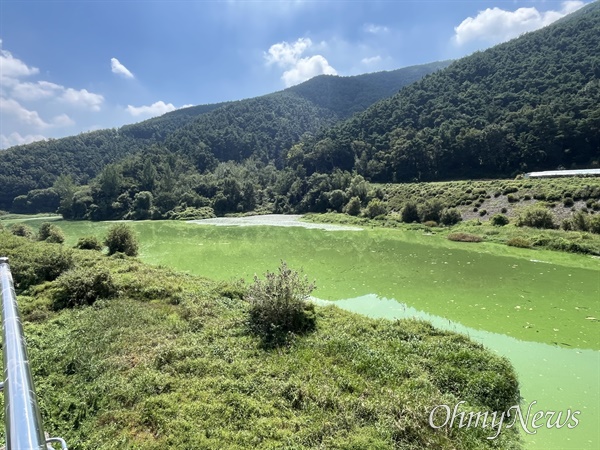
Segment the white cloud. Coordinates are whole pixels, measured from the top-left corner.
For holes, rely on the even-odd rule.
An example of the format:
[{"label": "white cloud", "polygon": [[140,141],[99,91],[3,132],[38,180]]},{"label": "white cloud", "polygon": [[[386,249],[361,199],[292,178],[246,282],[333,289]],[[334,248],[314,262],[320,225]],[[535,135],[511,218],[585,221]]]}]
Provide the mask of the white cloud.
[{"label": "white cloud", "polygon": [[368,23],[363,26],[363,30],[368,33],[375,34],[381,34],[389,32],[389,28],[385,26]]},{"label": "white cloud", "polygon": [[126,111],[135,117],[140,116],[147,116],[152,117],[157,116],[173,111],[177,108],[171,103],[166,104],[162,101],[158,101],[149,106],[145,106],[135,107],[131,105],[127,105]]},{"label": "white cloud", "polygon": [[121,64],[117,58],[111,58],[111,68],[113,73],[117,74],[129,79],[133,79],[134,75],[122,64]]},{"label": "white cloud", "polygon": [[377,55],[378,56],[370,57],[362,58],[361,63],[368,66],[376,65],[381,62],[382,59],[381,56]]},{"label": "white cloud", "polygon": [[45,81],[39,81],[35,83],[29,82],[20,83],[22,82],[17,82],[12,88],[12,96],[18,99],[26,101],[32,101],[50,98],[55,96],[58,92],[63,90],[63,87],[53,83]]},{"label": "white cloud", "polygon": [[514,11],[503,10],[497,7],[487,9],[479,12],[476,17],[469,17],[455,28],[454,42],[460,46],[472,41],[483,41],[487,43],[494,43],[505,42],[526,32],[533,31],[548,25],[585,5],[584,1],[564,1],[560,10],[540,12],[535,7],[521,8]]},{"label": "white cloud", "polygon": [[28,82],[18,82],[10,88],[11,97],[28,102],[56,98],[71,105],[93,111],[99,111],[104,101],[104,96],[90,92],[85,89],[78,90],[71,88],[67,88],[57,84],[45,81],[39,81],[34,83]]},{"label": "white cloud", "polygon": [[299,38],[296,42],[291,44],[286,41],[272,45],[269,49],[267,54],[265,54],[268,64],[276,64],[282,67],[286,67],[295,64],[303,53],[310,47],[312,46],[312,41],[308,38]]},{"label": "white cloud", "polygon": [[33,142],[48,139],[42,135],[29,135],[21,136],[18,132],[14,132],[7,136],[3,134],[0,135],[0,149],[4,149],[12,146],[19,145],[28,144]]},{"label": "white cloud", "polygon": [[68,115],[63,113],[57,116],[53,119],[52,125],[58,127],[65,127],[75,125],[75,121],[72,120]]},{"label": "white cloud", "polygon": [[287,87],[300,83],[321,74],[333,75],[337,74],[336,70],[330,66],[326,59],[321,54],[309,57],[298,60],[293,68],[287,71],[285,71],[282,77]]},{"label": "white cloud", "polygon": [[16,58],[9,52],[1,48],[2,40],[0,40],[0,83],[4,86],[9,85],[9,86],[14,84],[16,79],[32,75],[39,73],[39,69],[34,67],[30,67],[20,60]]},{"label": "white cloud", "polygon": [[8,98],[0,98],[0,112],[4,114],[5,113],[16,118],[20,122],[26,125],[41,129],[52,126],[43,120],[36,111],[28,110],[15,100]]},{"label": "white cloud", "polygon": [[104,98],[102,95],[89,92],[85,89],[77,90],[71,88],[67,88],[62,95],[61,99],[70,104],[76,106],[80,107],[87,108],[93,111],[99,111],[104,100]]},{"label": "white cloud", "polygon": [[[323,74],[336,75],[337,71],[332,67],[324,56],[320,55],[315,55],[302,58],[301,56],[313,45],[312,41],[308,38],[301,38],[291,44],[286,41],[272,45],[264,55],[268,65],[276,64],[285,70],[281,78],[287,87],[294,85],[309,79],[315,76]],[[324,48],[326,45],[322,42],[319,47]]]}]

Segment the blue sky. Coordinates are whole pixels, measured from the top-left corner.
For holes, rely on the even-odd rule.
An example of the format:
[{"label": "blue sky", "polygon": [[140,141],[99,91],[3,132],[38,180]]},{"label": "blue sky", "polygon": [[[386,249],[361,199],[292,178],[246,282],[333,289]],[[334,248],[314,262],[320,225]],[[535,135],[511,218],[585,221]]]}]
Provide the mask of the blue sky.
[{"label": "blue sky", "polygon": [[320,74],[353,75],[460,57],[541,27],[579,8],[590,1],[458,1],[454,0],[384,1],[226,1],[156,1],[132,0],[58,1],[0,0],[0,148],[47,138],[54,138],[136,122],[185,106],[248,98],[279,90]]}]

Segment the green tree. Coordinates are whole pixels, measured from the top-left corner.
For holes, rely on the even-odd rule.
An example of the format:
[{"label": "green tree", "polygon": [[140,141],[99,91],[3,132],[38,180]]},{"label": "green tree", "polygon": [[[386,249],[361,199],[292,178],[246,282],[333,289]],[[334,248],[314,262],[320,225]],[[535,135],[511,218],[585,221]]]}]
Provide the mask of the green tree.
[{"label": "green tree", "polygon": [[116,224],[110,228],[106,237],[104,243],[108,248],[108,254],[111,255],[118,252],[123,253],[129,256],[136,256],[138,253],[139,243],[132,229],[128,226],[123,224]]}]

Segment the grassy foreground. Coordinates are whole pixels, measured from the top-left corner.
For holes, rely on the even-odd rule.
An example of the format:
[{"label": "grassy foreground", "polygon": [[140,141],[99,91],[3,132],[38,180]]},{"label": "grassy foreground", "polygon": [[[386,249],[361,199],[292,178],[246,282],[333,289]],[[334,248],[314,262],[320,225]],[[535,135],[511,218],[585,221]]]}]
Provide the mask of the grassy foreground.
[{"label": "grassy foreground", "polygon": [[[47,432],[65,437],[71,449],[322,448],[454,448],[458,449],[521,448],[516,429],[503,430],[498,440],[488,440],[490,428],[434,429],[428,425],[429,412],[437,404],[453,405],[464,399],[463,411],[502,411],[519,402],[518,382],[510,364],[464,336],[435,329],[425,322],[372,320],[331,307],[316,307],[317,329],[283,347],[266,350],[248,328],[248,303],[243,299],[246,287],[237,283],[221,283],[145,265],[134,258],[119,256],[108,257],[96,251],[70,250],[58,244],[38,243],[0,231],[0,254],[9,256],[23,318],[33,373]],[[64,281],[106,272],[112,298],[96,300],[92,305],[64,309]]]}]

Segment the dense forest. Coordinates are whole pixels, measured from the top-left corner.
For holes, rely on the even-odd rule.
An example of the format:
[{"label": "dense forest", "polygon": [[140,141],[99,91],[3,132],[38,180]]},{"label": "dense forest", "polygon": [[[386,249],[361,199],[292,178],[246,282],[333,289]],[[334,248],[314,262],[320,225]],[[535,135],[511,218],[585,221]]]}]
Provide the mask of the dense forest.
[{"label": "dense forest", "polygon": [[600,163],[600,7],[597,1],[550,26],[460,60],[354,77],[321,76],[280,92],[248,100],[185,109],[134,125],[10,149],[0,155],[0,182],[5,188],[0,195],[0,208],[25,213],[57,210],[67,218],[94,219],[196,218],[229,213],[258,212],[360,211],[372,200],[383,197],[382,191],[369,187],[369,181],[378,183],[514,176],[525,171],[596,166]]},{"label": "dense forest", "polygon": [[581,167],[600,162],[600,4],[596,2],[577,13],[548,27],[457,61],[444,70],[426,77],[389,99],[380,102],[348,121],[304,142],[292,154],[308,173],[323,170],[321,155],[326,148],[328,154],[337,156],[335,164],[356,171],[370,180],[384,182],[434,180],[481,177],[505,177],[532,170]]},{"label": "dense forest", "polygon": [[321,76],[289,89],[261,97],[234,102],[185,108],[136,124],[110,130],[101,130],[61,139],[55,139],[12,148],[0,153],[0,182],[4,188],[0,194],[0,209],[10,209],[14,198],[34,190],[50,188],[59,175],[70,175],[77,184],[85,185],[100,173],[105,166],[154,146],[192,158],[200,171],[214,169],[213,161],[242,160],[252,155],[265,160],[279,155],[283,149],[298,141],[307,133],[316,133],[321,129],[364,109],[378,100],[388,97],[404,86],[421,78],[427,74],[447,66],[450,62],[440,62],[425,65],[353,77]]}]

